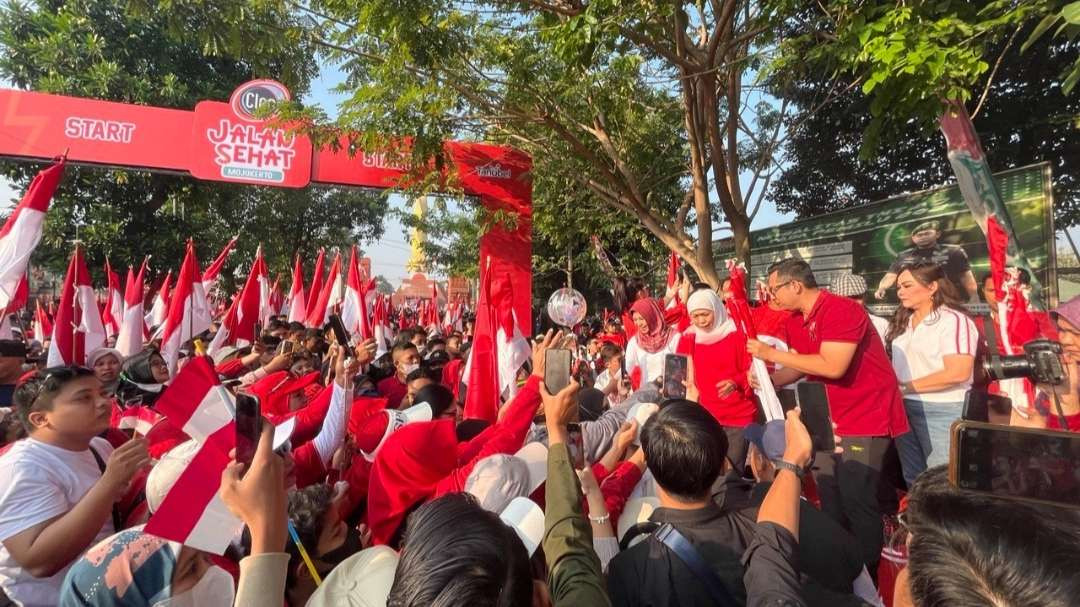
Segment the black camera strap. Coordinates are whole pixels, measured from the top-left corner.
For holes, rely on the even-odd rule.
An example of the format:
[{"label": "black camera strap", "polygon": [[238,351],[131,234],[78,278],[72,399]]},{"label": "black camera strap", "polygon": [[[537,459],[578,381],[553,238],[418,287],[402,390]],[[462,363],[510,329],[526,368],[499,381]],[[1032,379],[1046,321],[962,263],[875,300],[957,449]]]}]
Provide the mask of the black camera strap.
[{"label": "black camera strap", "polygon": [[991,314],[987,314],[983,325],[989,329],[984,331],[988,350],[987,356],[990,357],[999,356],[997,341],[997,326]]}]

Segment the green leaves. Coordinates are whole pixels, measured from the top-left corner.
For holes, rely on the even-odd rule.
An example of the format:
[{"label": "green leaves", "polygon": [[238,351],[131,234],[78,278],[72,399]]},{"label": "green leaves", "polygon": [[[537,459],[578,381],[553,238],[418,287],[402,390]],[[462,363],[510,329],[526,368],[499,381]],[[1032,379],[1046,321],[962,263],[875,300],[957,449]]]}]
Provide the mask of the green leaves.
[{"label": "green leaves", "polygon": [[[1032,31],[1028,38],[1021,47],[1021,51],[1025,52],[1051,28],[1057,25],[1054,36],[1064,36],[1073,42],[1080,33],[1080,1],[1073,1],[1060,6],[1060,10],[1053,10],[1042,18]],[[1069,94],[1080,80],[1080,56],[1072,65],[1062,72],[1063,80],[1062,89],[1065,94]]]}]

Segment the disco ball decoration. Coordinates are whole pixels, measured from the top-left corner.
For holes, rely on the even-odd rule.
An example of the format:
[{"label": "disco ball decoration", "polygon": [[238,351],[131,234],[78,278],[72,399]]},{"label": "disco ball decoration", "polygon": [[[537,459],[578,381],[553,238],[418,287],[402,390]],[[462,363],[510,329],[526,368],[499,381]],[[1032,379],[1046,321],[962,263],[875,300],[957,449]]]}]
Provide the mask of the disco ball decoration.
[{"label": "disco ball decoration", "polygon": [[580,323],[586,316],[587,303],[583,295],[573,288],[563,288],[554,292],[548,300],[546,308],[549,318],[558,325],[571,328]]}]

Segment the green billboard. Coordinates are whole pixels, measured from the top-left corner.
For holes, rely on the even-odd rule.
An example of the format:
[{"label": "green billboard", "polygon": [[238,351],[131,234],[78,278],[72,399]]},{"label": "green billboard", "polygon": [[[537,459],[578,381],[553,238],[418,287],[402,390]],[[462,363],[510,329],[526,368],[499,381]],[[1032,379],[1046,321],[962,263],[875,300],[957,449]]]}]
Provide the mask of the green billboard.
[{"label": "green billboard", "polygon": [[[840,273],[851,272],[865,277],[869,291],[867,303],[877,314],[890,314],[897,304],[894,288],[886,288],[882,300],[873,296],[880,286],[889,286],[900,262],[917,258],[932,259],[946,265],[946,272],[959,288],[970,288],[972,275],[977,278],[990,269],[985,237],[971,215],[958,187],[950,186],[895,197],[857,207],[751,232],[751,280],[765,279],[765,271],[771,263],[789,257],[799,257],[810,263],[819,284],[827,285]],[[995,173],[994,179],[1011,216],[1018,240],[1040,281],[1049,291],[1044,294],[1051,306],[1057,304],[1050,167],[1048,162]],[[730,239],[716,243],[718,262],[731,256],[732,245]],[[973,299],[973,312],[986,310]]]}]

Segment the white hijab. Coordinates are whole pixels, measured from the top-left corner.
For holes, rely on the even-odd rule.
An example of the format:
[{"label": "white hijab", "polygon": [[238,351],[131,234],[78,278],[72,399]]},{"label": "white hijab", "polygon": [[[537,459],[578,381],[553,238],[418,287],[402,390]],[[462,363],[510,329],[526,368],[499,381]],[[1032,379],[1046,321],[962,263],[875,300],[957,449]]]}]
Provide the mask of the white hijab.
[{"label": "white hijab", "polygon": [[692,315],[695,310],[709,310],[713,312],[713,323],[709,328],[704,329],[692,324],[689,329],[695,336],[695,342],[706,345],[717,342],[736,330],[734,323],[729,317],[722,300],[715,292],[709,289],[701,289],[691,294],[688,299],[687,306],[687,312]]}]

